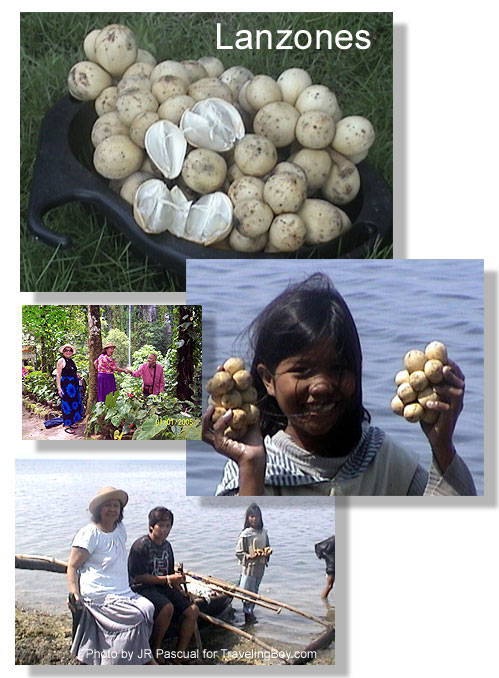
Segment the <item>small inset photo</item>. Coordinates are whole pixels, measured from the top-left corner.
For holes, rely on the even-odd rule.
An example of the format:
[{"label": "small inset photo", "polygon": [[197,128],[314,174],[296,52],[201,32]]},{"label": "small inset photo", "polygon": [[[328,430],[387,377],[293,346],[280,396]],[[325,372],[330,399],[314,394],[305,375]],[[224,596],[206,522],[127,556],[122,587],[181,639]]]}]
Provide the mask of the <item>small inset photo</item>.
[{"label": "small inset photo", "polygon": [[[229,499],[185,497],[185,463],[183,459],[122,459],[118,465],[110,459],[23,458],[16,461],[16,664],[84,665],[201,664],[262,665],[335,664],[335,506],[333,497],[310,500],[241,497]],[[46,529],[42,532],[30,529],[34,512]],[[291,531],[288,518],[294,517]]]},{"label": "small inset photo", "polygon": [[187,492],[193,495],[452,495],[483,494],[484,411],[483,380],[483,260],[332,260],[321,262],[260,262],[257,269],[249,262],[190,261],[188,267],[187,301],[204,305],[203,441],[187,444]]},{"label": "small inset photo", "polygon": [[201,330],[202,318],[200,306],[168,305],[33,305],[22,306],[22,440],[172,440],[199,439],[201,430],[201,365],[202,361]]}]

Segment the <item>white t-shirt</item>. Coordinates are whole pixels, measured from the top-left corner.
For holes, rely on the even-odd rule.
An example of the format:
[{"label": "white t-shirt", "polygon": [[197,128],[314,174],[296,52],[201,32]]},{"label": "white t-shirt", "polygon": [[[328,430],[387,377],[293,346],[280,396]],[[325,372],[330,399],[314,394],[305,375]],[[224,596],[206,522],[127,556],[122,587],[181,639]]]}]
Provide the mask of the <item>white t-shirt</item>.
[{"label": "white t-shirt", "polygon": [[128,596],[133,595],[129,585],[126,544],[127,534],[123,523],[119,523],[113,531],[108,533],[101,531],[93,522],[79,530],[74,538],[72,546],[86,549],[91,554],[80,570],[80,591],[83,596],[92,599],[108,594],[113,594],[121,596]]}]

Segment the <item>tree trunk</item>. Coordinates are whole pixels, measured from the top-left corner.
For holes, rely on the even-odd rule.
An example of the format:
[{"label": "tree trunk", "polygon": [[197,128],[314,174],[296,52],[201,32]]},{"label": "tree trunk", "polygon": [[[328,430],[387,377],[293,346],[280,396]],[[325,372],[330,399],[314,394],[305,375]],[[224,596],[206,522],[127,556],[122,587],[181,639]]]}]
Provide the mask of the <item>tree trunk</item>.
[{"label": "tree trunk", "polygon": [[42,372],[46,372],[47,370],[46,357],[46,351],[44,335],[42,334],[40,338],[40,342],[41,350],[40,349],[41,357],[41,364],[40,368]]},{"label": "tree trunk", "polygon": [[178,342],[180,345],[177,350],[177,385],[176,394],[179,401],[192,400],[193,391],[191,387],[194,377],[194,364],[193,360],[194,346],[194,342],[189,332],[192,327],[192,308],[188,306],[179,306],[179,321]]},{"label": "tree trunk", "polygon": [[164,316],[164,322],[166,343],[166,347],[169,348],[171,344],[172,334],[172,328],[171,317],[173,317],[173,312],[169,310],[168,306]]},{"label": "tree trunk", "polygon": [[88,329],[89,370],[88,392],[86,413],[88,416],[97,400],[97,371],[94,365],[94,361],[102,351],[101,319],[100,314],[100,307],[97,305],[87,305]]}]

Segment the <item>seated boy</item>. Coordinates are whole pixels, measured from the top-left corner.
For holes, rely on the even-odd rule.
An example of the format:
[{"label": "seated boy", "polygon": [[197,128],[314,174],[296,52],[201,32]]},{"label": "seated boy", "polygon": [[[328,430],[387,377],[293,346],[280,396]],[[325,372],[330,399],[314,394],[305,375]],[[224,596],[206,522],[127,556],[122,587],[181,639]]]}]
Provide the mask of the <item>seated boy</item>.
[{"label": "seated boy", "polygon": [[199,610],[182,590],[180,585],[186,581],[182,574],[174,574],[174,557],[172,547],[167,539],[173,524],[173,513],[165,507],[156,507],[149,512],[149,533],[134,542],[129,553],[128,566],[131,586],[133,590],[147,598],[153,603],[155,608],[154,623],[151,639],[151,648],[158,662],[165,663],[160,650],[163,639],[171,621],[179,624],[178,642],[175,663],[184,663],[183,657],[196,626]]}]

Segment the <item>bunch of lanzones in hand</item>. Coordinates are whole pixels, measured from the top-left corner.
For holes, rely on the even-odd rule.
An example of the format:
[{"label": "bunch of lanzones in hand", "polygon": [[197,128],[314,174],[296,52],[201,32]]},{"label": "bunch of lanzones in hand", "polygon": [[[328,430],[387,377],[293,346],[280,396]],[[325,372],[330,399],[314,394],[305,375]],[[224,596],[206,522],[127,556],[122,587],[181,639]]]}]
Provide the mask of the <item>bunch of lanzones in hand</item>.
[{"label": "bunch of lanzones in hand", "polygon": [[439,413],[427,408],[427,402],[432,401],[440,401],[439,395],[433,387],[444,380],[443,369],[448,363],[447,347],[440,341],[431,341],[423,351],[417,349],[408,351],[404,357],[404,369],[398,372],[395,377],[395,383],[397,387],[397,392],[391,402],[391,408],[397,414],[404,417],[409,422],[414,423],[421,421],[431,424],[435,422]]},{"label": "bunch of lanzones in hand", "polygon": [[243,438],[250,426],[259,420],[259,409],[255,404],[257,400],[257,393],[252,383],[251,373],[246,369],[244,361],[237,357],[230,357],[217,371],[212,378],[207,381],[206,388],[209,393],[208,404],[214,407],[214,411],[212,415],[212,424],[219,420],[228,410],[232,410],[232,419],[230,425],[224,431],[224,436],[238,440]]}]

